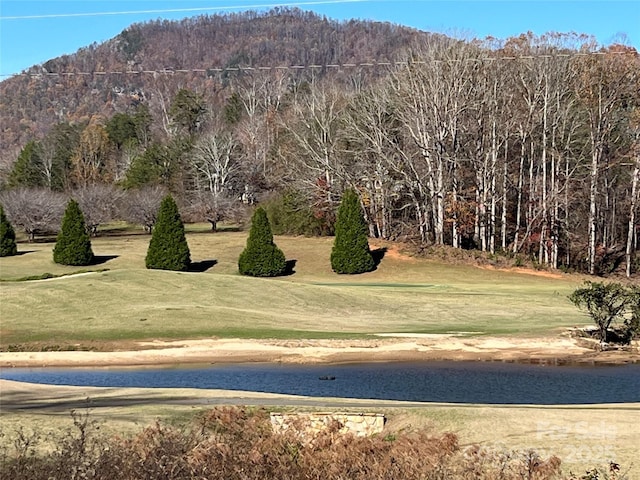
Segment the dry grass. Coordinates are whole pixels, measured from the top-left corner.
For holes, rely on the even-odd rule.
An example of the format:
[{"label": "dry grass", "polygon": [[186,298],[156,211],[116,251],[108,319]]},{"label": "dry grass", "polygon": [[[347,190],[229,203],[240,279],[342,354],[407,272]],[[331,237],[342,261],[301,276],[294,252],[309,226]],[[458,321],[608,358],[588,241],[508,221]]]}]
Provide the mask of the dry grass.
[{"label": "dry grass", "polygon": [[1,451],[0,473],[12,478],[50,479],[65,478],[107,479],[149,479],[186,480],[206,478],[227,480],[325,478],[374,480],[447,478],[451,479],[510,480],[525,478],[532,480],[550,480],[555,479],[559,463],[556,457],[541,458],[535,454],[513,455],[500,452],[489,456],[483,449],[461,450],[456,436],[452,434],[433,434],[425,431],[399,432],[393,436],[358,438],[336,434],[340,425],[330,426],[328,431],[317,434],[313,439],[301,438],[292,431],[274,435],[270,427],[267,410],[221,407],[200,414],[187,429],[173,428],[160,422],[148,427],[131,438],[97,437],[92,420],[82,415],[73,415],[74,427],[55,435],[59,442],[49,455],[35,449],[28,434],[19,434],[16,448]]},{"label": "dry grass", "polygon": [[[149,235],[131,235],[101,237],[93,240],[94,253],[107,261],[91,268],[108,271],[36,281],[5,281],[0,284],[0,299],[3,319],[0,346],[46,341],[57,343],[159,338],[197,338],[215,336],[294,338],[358,335],[379,332],[412,332],[433,333],[470,331],[491,334],[539,334],[586,322],[586,318],[567,300],[567,295],[580,283],[577,277],[554,279],[409,258],[393,250],[384,258],[376,271],[358,276],[339,276],[330,271],[329,260],[332,238],[276,238],[277,243],[296,264],[294,275],[273,279],[258,279],[238,276],[237,259],[245,244],[246,232],[208,233],[199,226],[187,235],[193,261],[216,263],[203,273],[183,273],[145,270],[144,261]],[[72,273],[78,268],[55,265],[51,259],[52,243],[20,244],[23,255],[0,259],[0,279],[9,280],[48,272],[57,275]]]},{"label": "dry grass", "polygon": [[564,471],[580,472],[597,465],[607,465],[611,460],[621,464],[628,470],[632,479],[640,478],[640,464],[637,459],[638,446],[640,442],[640,431],[632,426],[640,423],[640,404],[629,404],[569,406],[481,406],[477,405],[437,406],[407,410],[404,415],[400,414],[391,423],[390,428],[406,428],[408,423],[413,427],[426,424],[436,431],[452,431],[458,435],[463,446],[479,444],[486,448],[504,451],[533,449],[544,455],[553,454],[562,458]]},{"label": "dry grass", "polygon": [[[608,465],[609,461],[620,463],[630,479],[640,478],[640,466],[637,461],[637,446],[640,442],[640,430],[631,427],[640,421],[640,404],[576,406],[501,406],[432,404],[421,407],[375,407],[376,402],[370,402],[366,409],[354,401],[349,411],[374,411],[384,413],[388,419],[383,436],[399,436],[421,431],[434,436],[444,432],[453,432],[458,437],[461,451],[488,452],[506,454],[521,453],[533,449],[543,457],[554,455],[561,457],[563,473],[582,473],[589,468]],[[165,424],[180,427],[188,424],[193,417],[207,411],[211,407],[203,405],[176,405],[152,403],[147,405],[104,407],[91,407],[90,418],[104,435],[126,437],[135,435],[157,420]],[[54,437],[72,425],[68,410],[63,407],[58,409],[50,405],[46,410],[2,415],[2,437],[0,448],[6,448],[14,439],[19,428],[27,435],[38,432],[42,442],[39,447],[44,451],[52,451],[56,446]],[[212,395],[220,395],[218,392],[178,390],[155,390],[152,395],[158,403],[163,397],[190,396],[204,403]],[[271,410],[319,410],[311,407],[282,406]],[[246,404],[261,405],[261,398],[244,399]],[[284,396],[279,401],[284,405],[295,402]],[[318,405],[331,400],[317,399]]]}]

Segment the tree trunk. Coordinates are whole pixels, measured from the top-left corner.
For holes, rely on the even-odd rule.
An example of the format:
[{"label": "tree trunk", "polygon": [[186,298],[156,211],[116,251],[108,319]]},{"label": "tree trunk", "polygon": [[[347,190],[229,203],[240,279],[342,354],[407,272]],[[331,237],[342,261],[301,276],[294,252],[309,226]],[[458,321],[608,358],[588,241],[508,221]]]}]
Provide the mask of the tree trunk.
[{"label": "tree trunk", "polygon": [[[552,153],[552,159],[551,172],[552,174],[551,185],[553,201],[553,206],[550,225],[551,225],[551,238],[552,242],[551,261],[552,268],[557,269],[558,267],[559,241],[559,222],[558,218],[559,212],[559,171],[560,161],[556,157],[555,153]],[[552,146],[552,150],[555,151],[555,137]]]},{"label": "tree trunk", "polygon": [[455,248],[460,248],[460,241],[458,229],[458,223],[457,204],[458,200],[457,189],[457,180],[454,172],[453,187],[452,198],[453,204],[455,208],[453,212],[452,225],[452,246]]},{"label": "tree trunk", "polygon": [[513,250],[513,254],[517,253],[519,249],[520,233],[522,218],[522,191],[524,183],[524,172],[525,150],[526,152],[524,134],[521,137],[521,146],[519,168],[518,178],[517,195],[515,237],[514,235]]},{"label": "tree trunk", "polygon": [[638,185],[640,174],[640,155],[636,159],[636,163],[633,174],[632,181],[632,185],[631,200],[629,220],[626,248],[626,275],[629,279],[631,275],[632,253],[633,255],[634,240],[636,225],[636,211],[638,199]]},{"label": "tree trunk", "polygon": [[505,137],[504,160],[503,169],[502,184],[501,229],[501,247],[503,252],[505,252],[507,248],[507,189],[508,167],[508,139],[509,135],[507,130]]},{"label": "tree trunk", "polygon": [[539,263],[543,265],[548,263],[548,251],[546,247],[546,239],[548,224],[547,184],[547,164],[548,110],[548,83],[546,83],[545,88],[543,108],[542,141],[541,163],[542,169],[542,183],[541,188],[542,206],[542,224],[540,233],[539,250]]},{"label": "tree trunk", "polygon": [[489,239],[489,250],[491,254],[495,254],[496,221],[496,169],[498,153],[496,120],[494,118],[492,125],[491,155],[490,184],[490,204]]},{"label": "tree trunk", "polygon": [[[564,207],[564,228],[567,228],[569,220],[569,194],[570,190],[568,181],[570,172],[569,169],[569,162],[565,160],[565,176]],[[571,246],[572,246],[570,238],[567,238],[566,252],[565,261],[565,265],[569,266],[572,258],[571,255]]]},{"label": "tree trunk", "polygon": [[598,175],[599,171],[598,167],[600,154],[600,145],[593,145],[590,178],[590,187],[588,225],[588,265],[589,273],[593,276],[596,272],[596,260],[597,210],[597,191]]},{"label": "tree trunk", "polygon": [[433,208],[434,220],[434,240],[437,245],[444,245],[444,173],[444,169],[442,157],[439,155],[437,162],[435,176],[435,183],[433,191],[434,196],[435,196]]}]

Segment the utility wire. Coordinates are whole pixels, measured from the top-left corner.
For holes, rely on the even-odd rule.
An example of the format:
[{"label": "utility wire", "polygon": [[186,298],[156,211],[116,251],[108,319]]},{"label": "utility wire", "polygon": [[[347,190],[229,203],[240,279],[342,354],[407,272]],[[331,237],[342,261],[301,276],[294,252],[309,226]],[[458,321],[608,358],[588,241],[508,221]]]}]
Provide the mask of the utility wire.
[{"label": "utility wire", "polygon": [[142,69],[138,70],[131,69],[106,71],[102,70],[91,71],[33,72],[24,72],[16,74],[0,74],[0,78],[17,77],[27,77],[36,78],[86,76],[149,75],[157,76],[194,73],[201,74],[213,74],[229,72],[253,72],[317,70],[338,70],[358,68],[401,67],[409,65],[421,65],[452,62],[467,62],[471,63],[484,62],[506,61],[582,57],[612,55],[637,55],[636,51],[620,51],[616,52],[582,52],[513,56],[488,56],[463,59],[457,59],[441,60],[437,59],[401,61],[375,61],[325,64],[262,66],[214,67],[182,69],[174,69],[168,68],[157,70]]}]

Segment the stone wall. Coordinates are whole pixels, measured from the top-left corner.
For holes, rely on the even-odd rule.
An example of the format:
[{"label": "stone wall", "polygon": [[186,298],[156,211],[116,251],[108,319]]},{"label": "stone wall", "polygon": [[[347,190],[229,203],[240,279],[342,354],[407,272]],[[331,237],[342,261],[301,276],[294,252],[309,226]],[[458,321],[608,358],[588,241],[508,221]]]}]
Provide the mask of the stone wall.
[{"label": "stone wall", "polygon": [[325,430],[334,422],[339,422],[339,427],[338,434],[353,434],[354,436],[363,437],[381,433],[384,427],[385,419],[384,414],[367,413],[271,413],[271,422],[274,432],[280,433],[292,428],[301,433],[306,437],[313,437],[318,433]]}]

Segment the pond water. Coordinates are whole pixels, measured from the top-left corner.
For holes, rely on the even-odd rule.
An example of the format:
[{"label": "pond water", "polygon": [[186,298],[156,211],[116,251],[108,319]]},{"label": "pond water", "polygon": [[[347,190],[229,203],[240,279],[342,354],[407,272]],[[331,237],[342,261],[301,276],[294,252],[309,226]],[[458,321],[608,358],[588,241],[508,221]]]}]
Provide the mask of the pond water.
[{"label": "pond water", "polygon": [[88,369],[84,368],[64,369],[2,369],[0,378],[28,382],[62,385],[223,389],[265,392],[324,397],[335,397],[434,402],[505,404],[580,404],[640,402],[640,365],[606,366],[551,366],[482,362],[422,362],[418,363],[387,363],[332,365],[293,365],[271,364],[215,365],[188,367],[129,369]]}]

